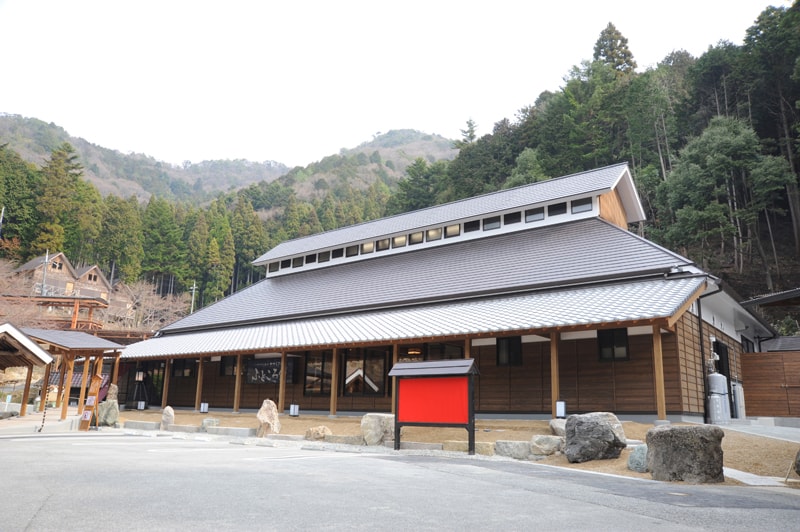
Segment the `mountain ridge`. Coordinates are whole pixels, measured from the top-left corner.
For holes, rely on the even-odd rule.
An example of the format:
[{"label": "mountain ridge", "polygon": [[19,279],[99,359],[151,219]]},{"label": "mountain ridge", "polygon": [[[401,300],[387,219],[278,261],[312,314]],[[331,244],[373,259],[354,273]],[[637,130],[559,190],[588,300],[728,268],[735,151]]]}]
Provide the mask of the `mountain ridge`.
[{"label": "mountain ridge", "polygon": [[280,162],[272,160],[258,162],[241,159],[208,160],[180,165],[159,161],[149,155],[132,152],[127,154],[95,144],[81,137],[72,136],[62,126],[36,118],[0,112],[0,145],[6,144],[28,162],[41,166],[47,161],[52,151],[65,142],[70,143],[78,153],[86,180],[94,185],[103,196],[113,194],[123,198],[134,196],[143,201],[154,195],[170,200],[201,204],[223,193],[239,190],[261,182],[268,183],[282,178],[295,188],[299,198],[317,197],[320,191],[352,180],[354,188],[364,188],[378,178],[390,184],[400,179],[406,167],[420,156],[431,162],[440,158],[453,159],[457,153],[450,139],[413,130],[396,130],[374,135],[372,140],[328,156],[302,167],[291,168]]}]

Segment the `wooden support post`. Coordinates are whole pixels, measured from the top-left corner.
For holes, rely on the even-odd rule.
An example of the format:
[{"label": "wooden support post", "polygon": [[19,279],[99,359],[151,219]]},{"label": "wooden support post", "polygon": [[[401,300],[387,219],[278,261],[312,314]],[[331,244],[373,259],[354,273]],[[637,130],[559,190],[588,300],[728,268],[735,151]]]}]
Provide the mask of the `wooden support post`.
[{"label": "wooden support post", "polygon": [[29,399],[30,395],[30,388],[32,380],[33,366],[32,364],[27,367],[26,381],[20,406],[20,417],[24,417],[27,413],[27,403]]},{"label": "wooden support post", "polygon": [[[396,405],[397,383],[397,377],[393,375],[391,383],[392,388],[391,401],[391,413],[396,415]],[[393,344],[392,359],[392,368],[397,364],[399,356],[399,344]]]},{"label": "wooden support post", "polygon": [[60,363],[59,366],[59,374],[57,395],[56,402],[56,407],[61,407],[62,403],[64,399],[63,395],[64,393],[64,384],[66,376],[66,356],[62,354],[58,355]]},{"label": "wooden support post", "polygon": [[236,361],[234,395],[233,413],[239,413],[240,409],[242,386],[243,360],[243,355],[238,353]]},{"label": "wooden support post", "polygon": [[464,341],[464,358],[467,359],[472,358],[471,353],[471,337],[467,336]]},{"label": "wooden support post", "polygon": [[287,355],[286,351],[281,351],[281,362],[279,380],[279,394],[277,407],[279,413],[283,413],[285,408],[285,392],[286,388],[287,366]]},{"label": "wooden support post", "polygon": [[167,360],[166,358],[162,386],[162,396],[161,409],[164,410],[168,405],[168,401],[169,385],[171,377],[172,371],[173,359],[168,358]]},{"label": "wooden support post", "polygon": [[559,363],[558,346],[560,338],[560,334],[557,332],[550,333],[550,357],[551,365],[550,369],[551,377],[551,410],[553,419],[557,417],[557,406],[556,404],[560,397]]},{"label": "wooden support post", "polygon": [[204,366],[202,357],[198,358],[197,371],[197,379],[196,392],[195,403],[194,408],[196,412],[200,411],[201,402],[203,385],[203,374]]},{"label": "wooden support post", "polygon": [[78,299],[76,299],[74,303],[71,324],[71,329],[77,329],[77,322],[80,308]]},{"label": "wooden support post", "polygon": [[338,349],[334,347],[332,354],[331,379],[330,411],[329,416],[336,416],[337,412],[338,384]]},{"label": "wooden support post", "polygon": [[52,363],[46,365],[45,370],[42,387],[41,396],[41,401],[39,407],[39,412],[43,412],[46,407],[47,398],[49,390],[49,384],[52,366],[54,362],[50,362]]},{"label": "wooden support post", "polygon": [[658,420],[666,420],[666,411],[665,388],[663,362],[662,343],[660,325],[655,324],[652,328],[653,330],[653,349],[654,369],[655,389],[657,412]]},{"label": "wooden support post", "polygon": [[78,415],[82,414],[84,407],[84,403],[86,395],[87,387],[87,383],[89,379],[89,373],[91,360],[89,356],[84,356],[83,371],[79,396],[78,405]]},{"label": "wooden support post", "polygon": [[111,383],[117,385],[118,385],[119,369],[121,357],[121,351],[114,351],[114,359],[111,378]]},{"label": "wooden support post", "polygon": [[66,420],[69,401],[69,397],[74,367],[74,355],[64,354],[64,361],[62,364],[62,374],[64,373],[63,368],[66,363],[67,368],[67,372],[64,384],[64,391],[61,408],[62,408],[60,420]]}]

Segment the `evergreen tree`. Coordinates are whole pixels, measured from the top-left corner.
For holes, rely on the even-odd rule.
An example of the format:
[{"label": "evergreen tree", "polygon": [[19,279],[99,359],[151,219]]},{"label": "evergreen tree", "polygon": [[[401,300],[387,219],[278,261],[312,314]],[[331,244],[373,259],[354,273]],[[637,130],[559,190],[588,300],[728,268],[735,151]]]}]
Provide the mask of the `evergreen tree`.
[{"label": "evergreen tree", "polygon": [[176,220],[174,208],[165,200],[154,196],[150,200],[145,209],[143,216],[144,257],[142,263],[143,274],[147,280],[151,280],[156,286],[159,294],[175,294],[183,285],[187,272],[185,246],[182,238],[183,232]]},{"label": "evergreen tree", "polygon": [[[141,265],[144,252],[142,237],[142,224],[140,207],[135,197],[123,200],[113,195],[109,195],[103,201],[102,229],[97,241],[97,256],[100,263],[115,271],[115,276],[130,284],[138,280],[141,273]],[[110,277],[109,282],[114,282]]]},{"label": "evergreen tree", "polygon": [[628,41],[610,21],[607,26],[601,33],[595,44],[593,57],[594,61],[599,61],[610,66],[619,73],[627,74],[635,71],[637,65],[631,52],[628,47]]}]

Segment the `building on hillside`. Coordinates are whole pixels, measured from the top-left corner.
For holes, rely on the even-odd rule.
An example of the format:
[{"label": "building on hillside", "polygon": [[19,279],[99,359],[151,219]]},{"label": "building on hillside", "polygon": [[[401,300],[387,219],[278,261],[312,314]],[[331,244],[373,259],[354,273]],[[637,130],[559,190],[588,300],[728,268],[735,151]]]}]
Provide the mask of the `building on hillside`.
[{"label": "building on hillside", "polygon": [[30,293],[17,295],[44,296],[75,296],[77,278],[78,274],[64,253],[59,252],[34,258],[17,268],[14,273],[21,279],[27,280],[26,286],[30,286]]},{"label": "building on hillside", "polygon": [[[712,343],[727,346],[728,378],[736,377],[741,354],[775,332],[737,303],[718,279],[692,262],[627,230],[645,217],[628,165],[619,164],[283,242],[253,262],[266,268],[267,279],[161,329],[156,337],[127,346],[122,355],[129,376],[143,371],[162,384],[150,402],[167,406],[258,408],[265,398],[273,398],[282,410],[290,403],[304,410],[391,411],[394,386],[388,372],[397,361],[475,358],[480,374],[475,383],[475,408],[478,413],[555,415],[556,403],[563,400],[568,412],[600,411],[695,420],[706,418],[706,372],[716,364]],[[121,380],[121,392],[131,394],[136,382]]]},{"label": "building on hillside", "polygon": [[97,265],[76,269],[62,252],[35,257],[18,268],[14,272],[18,280],[16,293],[1,295],[7,299],[29,299],[45,310],[46,320],[61,328],[89,330],[101,329],[103,324],[99,316],[95,315],[95,311],[107,311],[111,309],[117,314],[129,314],[133,306],[132,299],[125,290],[113,290],[110,283]]}]

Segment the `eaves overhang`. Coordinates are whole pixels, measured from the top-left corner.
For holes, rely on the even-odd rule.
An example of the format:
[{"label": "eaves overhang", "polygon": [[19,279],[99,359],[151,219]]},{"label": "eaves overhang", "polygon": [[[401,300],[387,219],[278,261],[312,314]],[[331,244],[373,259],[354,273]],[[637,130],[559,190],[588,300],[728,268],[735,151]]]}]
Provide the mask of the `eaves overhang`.
[{"label": "eaves overhang", "polygon": [[433,304],[262,324],[165,335],[126,346],[122,359],[174,358],[209,355],[268,352],[418,341],[431,341],[435,339],[509,335],[514,334],[535,334],[599,328],[650,325],[670,328],[706,286],[706,276],[684,276],[677,278],[662,277],[627,282]]}]

